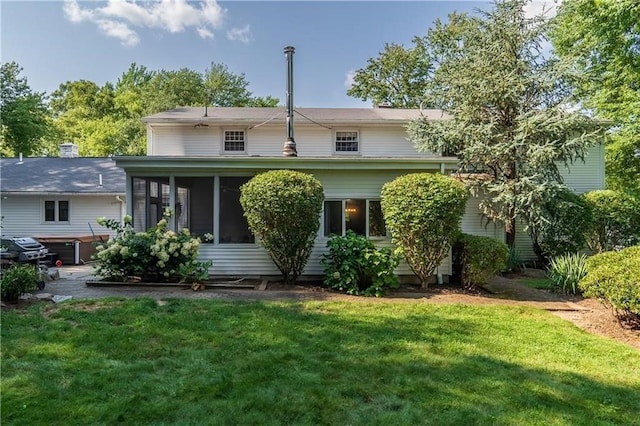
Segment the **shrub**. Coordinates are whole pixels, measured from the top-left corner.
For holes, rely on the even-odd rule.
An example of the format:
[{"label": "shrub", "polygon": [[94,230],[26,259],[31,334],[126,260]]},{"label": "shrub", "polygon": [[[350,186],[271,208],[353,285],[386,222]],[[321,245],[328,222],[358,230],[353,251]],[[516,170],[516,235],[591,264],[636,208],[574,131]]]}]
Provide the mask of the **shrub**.
[{"label": "shrub", "polygon": [[462,233],[458,237],[456,243],[457,249],[460,250],[461,274],[461,285],[467,290],[472,290],[478,285],[482,285],[487,283],[488,279],[505,269],[508,252],[507,245],[493,238]]},{"label": "shrub", "polygon": [[576,294],[579,290],[578,284],[582,278],[586,275],[586,261],[587,257],[583,254],[573,253],[553,257],[548,267],[547,276],[551,281],[554,290],[567,294],[567,293]]},{"label": "shrub", "polygon": [[98,223],[108,228],[116,231],[116,236],[103,245],[97,246],[97,252],[94,258],[97,260],[96,273],[101,276],[116,281],[123,281],[130,277],[137,277],[144,282],[175,280],[181,279],[181,271],[185,271],[185,266],[196,262],[200,240],[191,236],[189,230],[185,229],[178,233],[167,229],[167,218],[171,215],[166,213],[164,218],[154,227],[145,232],[135,232],[131,225],[131,217],[126,215],[122,223],[112,219],[98,218]]},{"label": "shrub", "polygon": [[584,194],[584,198],[589,204],[593,213],[592,225],[587,233],[587,242],[590,249],[597,253],[629,247],[640,243],[640,201],[626,193],[609,190],[599,190]]},{"label": "shrub", "polygon": [[386,224],[394,242],[412,270],[420,280],[423,287],[427,287],[429,279],[439,264],[447,255],[452,242],[459,231],[459,223],[465,210],[468,192],[462,183],[444,175],[428,173],[416,173],[402,176],[384,185],[382,190],[381,203]]},{"label": "shrub", "polygon": [[355,295],[359,294],[381,296],[385,293],[385,288],[398,286],[398,277],[393,273],[399,262],[398,257],[394,255],[390,249],[384,248],[376,248],[373,243],[364,236],[359,236],[349,229],[345,236],[332,236],[327,243],[330,252],[323,255],[321,262],[324,267],[325,278],[324,283],[329,287]]},{"label": "shrub", "polygon": [[0,298],[4,301],[16,301],[24,293],[36,290],[39,277],[36,269],[34,265],[26,264],[14,264],[5,269],[2,270],[2,277],[0,281]]},{"label": "shrub", "polygon": [[586,246],[585,236],[592,225],[592,215],[590,204],[582,197],[564,188],[543,203],[539,219],[529,222],[528,230],[534,245],[534,250],[540,261],[546,264],[553,258],[561,255],[578,252]]},{"label": "shrub", "polygon": [[311,175],[289,170],[274,170],[257,175],[241,187],[240,201],[245,213],[251,231],[259,238],[260,242],[282,274],[286,283],[294,283],[301,274],[309,258],[319,227],[319,219],[324,198],[323,189],[319,181]]},{"label": "shrub", "polygon": [[522,259],[522,256],[519,250],[515,247],[508,247],[507,256],[505,262],[505,267],[501,272],[510,273],[516,273],[521,271],[525,269],[524,262]]},{"label": "shrub", "polygon": [[621,322],[636,328],[640,327],[640,246],[633,246],[617,252],[606,252],[595,255],[587,259],[587,275],[580,281],[579,286],[585,296],[598,298],[612,308]]}]

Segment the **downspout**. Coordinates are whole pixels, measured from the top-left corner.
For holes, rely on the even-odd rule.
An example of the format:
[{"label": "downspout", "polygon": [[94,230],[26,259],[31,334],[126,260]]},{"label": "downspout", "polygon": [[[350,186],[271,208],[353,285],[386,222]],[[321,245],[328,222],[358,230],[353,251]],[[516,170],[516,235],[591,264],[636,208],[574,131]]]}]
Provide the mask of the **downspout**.
[{"label": "downspout", "polygon": [[126,201],[122,199],[119,195],[117,195],[115,196],[116,200],[120,202],[120,222],[122,222],[126,213]]}]

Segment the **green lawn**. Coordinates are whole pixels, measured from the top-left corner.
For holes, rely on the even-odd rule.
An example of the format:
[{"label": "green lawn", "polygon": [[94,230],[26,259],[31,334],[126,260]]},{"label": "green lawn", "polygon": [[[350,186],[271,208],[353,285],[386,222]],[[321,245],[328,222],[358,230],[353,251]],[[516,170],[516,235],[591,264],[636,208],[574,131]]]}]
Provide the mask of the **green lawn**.
[{"label": "green lawn", "polygon": [[417,303],[339,302],[246,302],[170,300],[161,304],[149,299],[110,300],[35,306],[25,311],[2,312],[2,425],[105,424],[327,424],[336,425],[493,424],[509,425],[528,424],[551,425],[640,424],[640,351],[589,334],[545,312],[529,308],[485,307]]},{"label": "green lawn", "polygon": [[529,277],[521,277],[520,280],[526,286],[531,288],[545,290],[549,290],[552,288],[553,284],[549,278],[543,277],[539,278]]}]

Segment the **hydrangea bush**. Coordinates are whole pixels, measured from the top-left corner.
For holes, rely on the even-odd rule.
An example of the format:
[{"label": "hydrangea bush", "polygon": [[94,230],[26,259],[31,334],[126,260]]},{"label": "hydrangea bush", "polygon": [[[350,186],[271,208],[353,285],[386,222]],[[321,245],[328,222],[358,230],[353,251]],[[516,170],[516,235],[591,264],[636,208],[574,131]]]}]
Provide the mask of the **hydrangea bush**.
[{"label": "hydrangea bush", "polygon": [[[196,266],[202,264],[196,260],[200,243],[199,239],[192,236],[187,228],[178,233],[167,229],[167,216],[159,221],[156,226],[145,232],[137,232],[133,229],[131,216],[126,215],[122,222],[111,219],[100,218],[96,221],[101,225],[116,231],[116,236],[103,245],[97,246],[97,253],[94,257],[97,262],[96,273],[101,276],[110,280],[121,281],[134,278],[143,282],[174,281],[190,281],[189,277],[183,276],[191,271],[203,269]],[[211,266],[210,262],[201,265]]]}]

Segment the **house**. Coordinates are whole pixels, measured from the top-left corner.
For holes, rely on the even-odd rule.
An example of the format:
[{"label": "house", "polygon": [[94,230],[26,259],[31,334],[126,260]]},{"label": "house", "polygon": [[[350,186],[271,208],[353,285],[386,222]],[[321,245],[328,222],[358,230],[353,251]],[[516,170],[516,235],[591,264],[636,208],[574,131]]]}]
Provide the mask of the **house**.
[{"label": "house", "polygon": [[8,236],[28,236],[35,237],[48,248],[50,252],[55,252],[65,264],[75,264],[89,260],[93,250],[92,243],[109,238],[114,232],[96,224],[98,216],[121,220],[126,211],[125,202],[125,173],[109,158],[82,158],[77,156],[77,147],[72,144],[62,144],[60,158],[34,157],[0,158],[0,214],[2,218],[2,234]]},{"label": "house", "polygon": [[[403,174],[414,172],[449,173],[456,170],[457,159],[432,152],[421,152],[408,140],[405,127],[408,121],[424,115],[433,121],[444,118],[441,111],[380,108],[298,108],[289,114],[286,107],[271,108],[178,108],[144,118],[147,128],[147,157],[116,157],[116,164],[126,170],[128,210],[136,229],[143,230],[155,224],[167,206],[175,212],[171,226],[177,230],[187,228],[197,235],[213,234],[213,241],[200,245],[200,258],[213,260],[211,272],[217,275],[279,275],[278,270],[250,232],[239,202],[240,186],[257,173],[274,169],[292,169],[312,174],[323,184],[325,200],[318,237],[304,275],[322,275],[320,260],[330,234],[343,234],[350,229],[367,236],[381,246],[391,246],[390,236],[386,234],[379,201],[382,185]],[[570,173],[566,170],[567,183],[579,192],[604,186],[603,152],[600,146],[582,163],[573,166]],[[470,199],[461,225],[465,232],[502,239],[504,235],[502,228],[484,222],[478,211],[478,199]],[[295,145],[298,156],[283,156],[283,142],[289,139],[289,125],[295,117]],[[436,272],[445,276],[451,275],[451,260],[446,258]],[[401,275],[411,275],[408,265],[401,265],[397,272]],[[525,246],[532,243],[519,238],[518,244]]]}]

